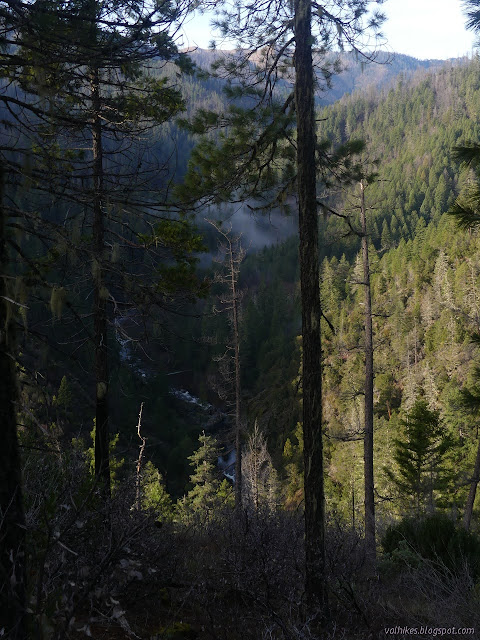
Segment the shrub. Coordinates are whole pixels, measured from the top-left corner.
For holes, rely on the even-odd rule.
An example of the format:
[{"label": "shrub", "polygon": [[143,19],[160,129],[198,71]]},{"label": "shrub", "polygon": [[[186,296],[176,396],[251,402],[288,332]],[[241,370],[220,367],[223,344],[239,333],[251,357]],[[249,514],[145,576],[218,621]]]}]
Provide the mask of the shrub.
[{"label": "shrub", "polygon": [[392,558],[410,566],[417,563],[419,558],[432,561],[439,561],[450,570],[457,570],[467,564],[474,579],[480,575],[480,539],[474,534],[456,526],[450,518],[443,514],[437,513],[420,519],[412,518],[406,518],[387,529],[382,541],[384,552]]}]

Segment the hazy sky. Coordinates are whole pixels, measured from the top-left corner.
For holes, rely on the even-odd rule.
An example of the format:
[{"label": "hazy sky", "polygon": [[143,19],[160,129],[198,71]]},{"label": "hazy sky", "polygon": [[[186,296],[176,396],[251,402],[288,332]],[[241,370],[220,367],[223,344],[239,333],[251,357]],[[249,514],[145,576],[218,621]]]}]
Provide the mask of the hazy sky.
[{"label": "hazy sky", "polygon": [[383,10],[386,14],[388,19],[383,30],[388,39],[389,47],[393,51],[410,55],[420,59],[436,58],[441,59],[461,56],[471,52],[472,46],[475,36],[473,32],[465,29],[466,19],[462,12],[462,0],[387,0],[383,6]]},{"label": "hazy sky", "polygon": [[[420,59],[436,58],[441,59],[461,56],[471,52],[473,42],[475,38],[473,32],[466,30],[461,0],[387,0],[381,7],[388,19],[383,29],[388,41],[387,49],[393,51],[410,55]],[[207,48],[212,38],[209,27],[210,17],[195,15],[184,28],[184,46],[196,46]]]}]

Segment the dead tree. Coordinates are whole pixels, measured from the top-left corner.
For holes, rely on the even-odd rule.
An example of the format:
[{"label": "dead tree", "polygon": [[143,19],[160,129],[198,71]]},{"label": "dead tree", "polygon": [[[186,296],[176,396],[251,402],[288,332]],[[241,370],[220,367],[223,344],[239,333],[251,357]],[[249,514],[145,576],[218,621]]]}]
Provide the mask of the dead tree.
[{"label": "dead tree", "polygon": [[235,506],[236,510],[240,509],[242,502],[242,433],[241,410],[241,376],[239,319],[240,301],[241,295],[238,288],[238,279],[241,265],[247,253],[241,244],[241,236],[232,235],[231,229],[223,229],[219,223],[209,220],[208,221],[220,235],[219,254],[216,260],[223,268],[216,275],[216,281],[226,286],[227,293],[220,298],[222,310],[228,314],[231,327],[231,344],[227,346],[227,350],[223,357],[233,361],[233,392],[234,418],[236,457],[235,466]]},{"label": "dead tree", "polygon": [[277,488],[276,475],[268,449],[265,437],[258,425],[258,421],[255,420],[254,428],[248,439],[246,450],[243,456],[243,492],[245,496],[257,511],[262,505],[268,508],[274,508],[276,503],[276,492]]}]

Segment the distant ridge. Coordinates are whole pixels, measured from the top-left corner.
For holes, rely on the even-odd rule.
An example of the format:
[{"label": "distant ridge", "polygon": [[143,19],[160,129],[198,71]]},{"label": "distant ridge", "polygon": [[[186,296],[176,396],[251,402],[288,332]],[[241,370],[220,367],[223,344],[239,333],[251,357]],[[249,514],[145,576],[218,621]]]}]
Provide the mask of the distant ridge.
[{"label": "distant ridge", "polygon": [[377,90],[394,86],[402,75],[404,80],[408,80],[418,72],[427,71],[435,72],[444,66],[458,66],[469,63],[467,57],[445,60],[420,60],[407,55],[395,53],[379,53],[375,61],[363,65],[353,54],[339,54],[344,71],[332,78],[332,87],[327,93],[320,97],[320,104],[331,104],[347,93],[372,89]]},{"label": "distant ridge", "polygon": [[[446,65],[458,66],[469,62],[466,57],[443,60],[434,59],[428,60],[420,60],[407,55],[396,53],[380,52],[372,62],[364,63],[352,53],[344,53],[330,54],[330,60],[339,59],[343,70],[340,74],[336,74],[332,77],[331,88],[318,92],[317,101],[319,105],[332,104],[346,94],[373,89],[377,90],[394,86],[401,74],[407,79],[413,76],[416,72],[428,70],[435,71]],[[193,61],[202,69],[208,69],[213,62],[224,55],[233,55],[236,50],[215,50],[190,47],[183,50],[189,53]]]}]

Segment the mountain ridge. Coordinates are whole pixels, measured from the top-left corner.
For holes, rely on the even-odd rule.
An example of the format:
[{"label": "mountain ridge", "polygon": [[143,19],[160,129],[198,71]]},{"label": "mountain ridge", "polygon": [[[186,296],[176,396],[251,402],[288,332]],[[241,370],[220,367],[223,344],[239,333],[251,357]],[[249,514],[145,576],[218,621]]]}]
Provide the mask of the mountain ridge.
[{"label": "mountain ridge", "polygon": [[[367,90],[374,85],[378,89],[393,85],[400,74],[404,74],[407,79],[419,71],[431,70],[435,71],[444,66],[456,66],[468,63],[469,58],[464,57],[442,60],[436,59],[420,60],[412,56],[398,53],[380,52],[370,61],[363,60],[352,52],[328,53],[327,60],[332,62],[337,58],[343,68],[341,72],[332,76],[331,83],[331,88],[326,89],[317,94],[317,104],[322,105],[332,104],[347,93],[353,93],[359,90]],[[197,66],[206,71],[213,62],[223,55],[235,55],[236,49],[215,50],[196,47],[192,47],[182,50],[188,53]]]}]

